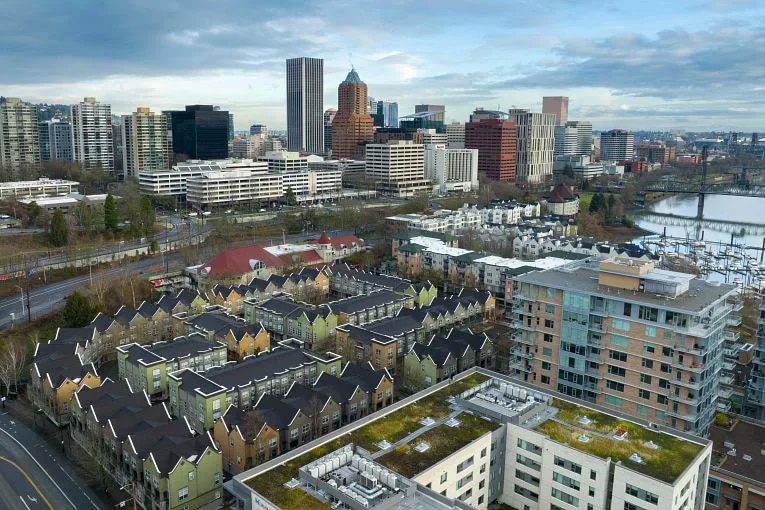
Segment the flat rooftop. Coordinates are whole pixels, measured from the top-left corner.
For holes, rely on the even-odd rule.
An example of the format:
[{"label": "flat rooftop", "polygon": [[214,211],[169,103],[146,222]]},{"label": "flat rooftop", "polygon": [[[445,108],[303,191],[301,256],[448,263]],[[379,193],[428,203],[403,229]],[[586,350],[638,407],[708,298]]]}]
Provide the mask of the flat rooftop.
[{"label": "flat rooftop", "polygon": [[524,274],[518,278],[519,282],[580,292],[592,295],[605,296],[611,295],[620,296],[626,300],[653,305],[667,309],[696,314],[701,312],[719,300],[733,293],[736,289],[736,285],[711,283],[698,278],[690,279],[688,292],[672,297],[641,292],[637,292],[598,285],[598,271],[587,267],[581,267],[568,271],[555,269]]},{"label": "flat rooftop", "polygon": [[710,428],[710,438],[713,442],[714,455],[712,468],[717,468],[732,472],[750,479],[759,481],[761,485],[765,485],[763,478],[765,471],[765,426],[760,425],[739,419],[730,430],[713,424]]}]

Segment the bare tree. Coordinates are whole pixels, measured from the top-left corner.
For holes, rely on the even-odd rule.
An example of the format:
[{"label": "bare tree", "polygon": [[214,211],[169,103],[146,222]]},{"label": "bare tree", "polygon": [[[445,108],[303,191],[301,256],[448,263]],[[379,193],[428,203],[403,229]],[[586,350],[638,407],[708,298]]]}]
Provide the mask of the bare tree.
[{"label": "bare tree", "polygon": [[18,382],[28,361],[29,354],[27,342],[17,338],[6,341],[0,354],[0,380],[5,387],[5,396],[9,395],[13,386],[14,392],[18,392]]}]

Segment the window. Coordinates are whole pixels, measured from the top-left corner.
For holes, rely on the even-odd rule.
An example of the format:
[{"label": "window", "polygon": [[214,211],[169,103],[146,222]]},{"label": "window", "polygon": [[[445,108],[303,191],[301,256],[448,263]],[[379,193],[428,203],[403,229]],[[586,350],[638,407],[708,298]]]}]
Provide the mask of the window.
[{"label": "window", "polygon": [[665,405],[668,404],[668,399],[665,395],[657,394],[657,403]]},{"label": "window", "polygon": [[545,312],[549,314],[555,313],[554,312],[554,305],[550,304],[545,304]]},{"label": "window", "polygon": [[652,326],[646,326],[645,329],[645,335],[649,337],[656,337],[657,335],[657,331],[656,327]]},{"label": "window", "polygon": [[481,458],[484,458],[487,454],[487,449],[485,448],[484,447],[481,451]]},{"label": "window", "polygon": [[645,399],[650,399],[651,393],[648,391],[643,389],[639,389],[638,394],[639,397]]},{"label": "window", "polygon": [[654,505],[658,505],[659,499],[657,495],[652,493],[648,491],[637,487],[630,484],[626,484],[626,488],[625,493],[640,499],[648,502]]},{"label": "window", "polygon": [[628,347],[629,343],[629,339],[626,337],[620,335],[612,334],[611,337],[611,344],[623,347]]},{"label": "window", "polygon": [[646,405],[636,404],[636,410],[638,415],[645,417],[647,417],[649,413],[649,409]]},{"label": "window", "polygon": [[547,287],[546,290],[546,297],[552,299],[556,297],[556,290],[553,288]]},{"label": "window", "polygon": [[655,347],[654,345],[649,343],[645,343],[644,346],[644,348],[645,352],[652,353],[656,352],[655,351]]},{"label": "window", "polygon": [[604,400],[606,404],[616,407],[622,407],[623,405],[623,399],[616,397],[612,395],[606,395]]},{"label": "window", "polygon": [[561,484],[579,491],[580,487],[580,483],[575,480],[555,471],[553,473],[553,480]]},{"label": "window", "polygon": [[609,374],[621,377],[625,377],[626,372],[624,368],[611,365],[608,365],[608,372]]},{"label": "window", "polygon": [[556,488],[551,488],[551,495],[557,499],[561,500],[570,505],[575,506],[579,506],[579,499],[560,490]]},{"label": "window", "polygon": [[447,481],[447,473],[445,472],[441,474],[440,480],[441,485]]},{"label": "window", "polygon": [[552,349],[550,348],[543,348],[543,355],[548,356],[552,356]]},{"label": "window", "polygon": [[179,501],[183,501],[187,499],[189,495],[189,489],[188,487],[184,487],[178,490],[178,499]]},{"label": "window", "polygon": [[608,389],[614,390],[619,392],[623,392],[624,390],[624,384],[611,380],[607,380],[606,385]]},{"label": "window", "polygon": [[613,350],[609,350],[609,358],[620,362],[627,362],[627,354],[622,352]]},{"label": "window", "polygon": [[544,333],[543,336],[543,341],[546,342],[551,343],[553,340],[553,335],[548,333]]},{"label": "window", "polygon": [[537,477],[523,471],[516,469],[515,474],[516,478],[524,481],[537,487],[539,486],[540,479]]},{"label": "window", "polygon": [[624,320],[620,319],[613,319],[612,321],[612,325],[613,329],[619,330],[622,331],[629,331],[630,327],[630,325],[629,321]]},{"label": "window", "polygon": [[674,354],[672,349],[668,347],[663,347],[662,350],[662,355],[668,357],[672,357],[673,355]]},{"label": "window", "polygon": [[554,462],[556,466],[562,467],[573,472],[577,474],[581,474],[581,469],[582,471],[581,465],[572,462],[556,455],[554,458]]},{"label": "window", "polygon": [[642,320],[650,321],[653,322],[657,322],[658,318],[658,309],[656,308],[644,306],[640,306],[638,312],[638,317]]},{"label": "window", "polygon": [[544,322],[544,327],[546,328],[550,328],[550,329],[554,328],[554,321],[549,319],[545,319]]},{"label": "window", "polygon": [[590,478],[591,480],[595,480],[597,479],[597,475],[596,471],[592,470],[590,470]]},{"label": "window", "polygon": [[550,370],[551,368],[551,363],[546,361],[543,361],[542,364],[542,369],[545,370]]},{"label": "window", "polygon": [[215,472],[214,475],[214,484],[219,484],[220,482],[220,474],[219,472]]},{"label": "window", "polygon": [[659,387],[663,389],[668,389],[669,387],[669,380],[665,379],[659,379]]},{"label": "window", "polygon": [[641,374],[640,377],[640,382],[644,384],[650,385],[652,382],[652,377],[649,375],[645,374]]},{"label": "window", "polygon": [[623,315],[627,316],[631,316],[632,314],[632,304],[630,303],[624,303],[623,306]]},{"label": "window", "polygon": [[550,377],[546,375],[541,375],[540,379],[542,384],[550,384]]},{"label": "window", "polygon": [[189,481],[193,481],[195,478],[195,473],[194,471],[190,471],[188,474],[188,479]]}]

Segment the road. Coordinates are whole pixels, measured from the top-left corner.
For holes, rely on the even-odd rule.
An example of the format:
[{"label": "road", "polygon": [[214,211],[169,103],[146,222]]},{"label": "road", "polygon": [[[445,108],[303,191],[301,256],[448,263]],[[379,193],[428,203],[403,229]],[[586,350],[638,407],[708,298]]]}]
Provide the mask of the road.
[{"label": "road", "polygon": [[0,416],[0,508],[28,510],[98,510],[106,507],[96,495],[74,473],[61,451],[52,448],[35,432],[3,412]]}]

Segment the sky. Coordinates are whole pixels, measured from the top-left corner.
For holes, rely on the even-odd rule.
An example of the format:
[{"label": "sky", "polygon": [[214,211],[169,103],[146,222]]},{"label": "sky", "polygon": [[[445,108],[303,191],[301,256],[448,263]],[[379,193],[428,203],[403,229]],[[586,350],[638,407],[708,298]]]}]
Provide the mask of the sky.
[{"label": "sky", "polygon": [[418,103],[445,104],[447,121],[465,121],[476,106],[491,109],[526,108],[540,112],[543,95],[570,96],[569,119],[592,121],[595,129],[765,131],[765,3],[745,0],[646,0],[638,1],[566,0],[357,0],[353,1],[177,0],[2,0],[5,14],[0,21],[0,95],[18,97],[26,101],[71,104],[89,95],[111,104],[113,113],[124,114],[146,105],[154,110],[181,109],[187,104],[216,104],[235,113],[235,129],[246,129],[251,123],[263,123],[274,129],[286,129],[285,58],[304,56],[324,58],[324,107],[337,106],[337,86],[353,65],[374,98],[398,101],[400,116],[412,112]]}]

